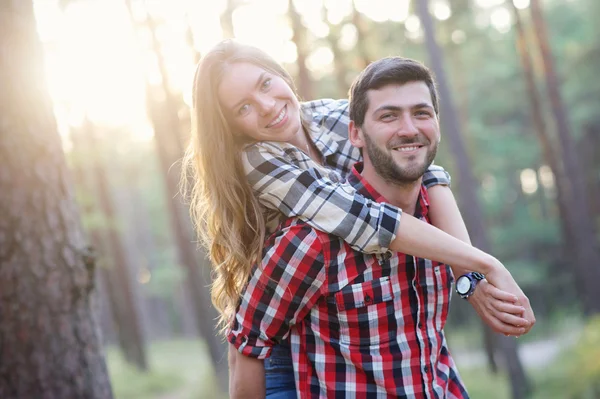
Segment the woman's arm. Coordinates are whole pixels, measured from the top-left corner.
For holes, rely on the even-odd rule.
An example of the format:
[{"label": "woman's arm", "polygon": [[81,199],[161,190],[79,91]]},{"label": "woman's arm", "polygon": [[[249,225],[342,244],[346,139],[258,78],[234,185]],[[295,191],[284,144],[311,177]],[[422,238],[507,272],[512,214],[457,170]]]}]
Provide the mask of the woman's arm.
[{"label": "woman's arm", "polygon": [[229,375],[229,393],[231,399],[265,399],[265,377],[263,361],[255,358],[245,356],[238,352],[233,345],[229,345],[229,354],[228,354],[230,374]]},{"label": "woman's arm", "polygon": [[[501,291],[494,287],[485,280],[479,283],[474,293],[468,300],[483,321],[496,332],[508,335],[521,335],[525,332],[522,328],[529,325],[528,321],[522,317],[525,308],[514,304],[514,296]],[[453,194],[448,186],[437,185],[428,189],[429,203],[430,203],[429,214],[432,223],[441,229],[464,242],[470,245],[471,243],[468,232]],[[465,269],[450,266],[456,278],[465,273]]]}]

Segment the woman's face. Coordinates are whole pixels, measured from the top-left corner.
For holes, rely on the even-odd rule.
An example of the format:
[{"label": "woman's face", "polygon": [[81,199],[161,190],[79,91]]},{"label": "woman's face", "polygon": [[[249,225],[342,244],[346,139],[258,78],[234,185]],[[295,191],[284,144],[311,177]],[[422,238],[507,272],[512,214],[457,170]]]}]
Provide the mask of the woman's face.
[{"label": "woman's face", "polygon": [[225,115],[234,130],[258,141],[294,142],[301,132],[300,105],[293,91],[283,78],[260,67],[251,63],[239,62],[227,66],[218,90],[219,101]]}]

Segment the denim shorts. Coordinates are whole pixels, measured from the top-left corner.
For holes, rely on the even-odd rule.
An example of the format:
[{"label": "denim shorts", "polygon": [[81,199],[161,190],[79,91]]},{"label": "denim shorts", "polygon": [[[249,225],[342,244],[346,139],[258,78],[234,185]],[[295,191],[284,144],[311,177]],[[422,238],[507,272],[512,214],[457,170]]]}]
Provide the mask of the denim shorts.
[{"label": "denim shorts", "polygon": [[296,399],[297,397],[291,353],[290,348],[288,343],[282,343],[272,348],[271,356],[264,360],[266,391],[266,399]]}]

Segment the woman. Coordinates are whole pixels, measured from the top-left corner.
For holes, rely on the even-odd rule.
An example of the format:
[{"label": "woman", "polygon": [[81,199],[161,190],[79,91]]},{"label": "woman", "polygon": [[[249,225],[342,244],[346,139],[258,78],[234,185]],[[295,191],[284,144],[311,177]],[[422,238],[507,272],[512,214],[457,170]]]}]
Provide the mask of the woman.
[{"label": "woman", "polygon": [[[359,151],[351,146],[347,139],[347,101],[323,100],[305,104],[299,104],[290,75],[269,56],[257,49],[226,40],[206,54],[197,71],[194,86],[193,136],[184,161],[184,183],[191,183],[191,211],[198,231],[215,267],[215,281],[212,288],[212,297],[225,325],[233,314],[243,286],[249,275],[252,265],[262,258],[262,245],[266,233],[270,233],[283,217],[298,216],[316,228],[339,236],[356,249],[369,253],[384,252],[389,249],[452,264],[455,272],[478,271],[487,274],[488,280],[498,287],[518,297],[524,307],[527,300],[501,263],[492,257],[449,235],[387,204],[374,203],[357,194],[352,187],[342,182],[342,178],[361,157]],[[467,242],[468,236],[452,195],[447,185],[450,181],[441,168],[430,168],[423,178],[430,191],[431,215],[435,225]],[[281,356],[272,356],[265,364],[267,369],[280,362],[290,364],[284,348]],[[523,326],[527,323],[523,318],[514,317],[505,319]],[[267,372],[267,391],[270,386]],[[516,314],[519,308],[511,308]]]}]

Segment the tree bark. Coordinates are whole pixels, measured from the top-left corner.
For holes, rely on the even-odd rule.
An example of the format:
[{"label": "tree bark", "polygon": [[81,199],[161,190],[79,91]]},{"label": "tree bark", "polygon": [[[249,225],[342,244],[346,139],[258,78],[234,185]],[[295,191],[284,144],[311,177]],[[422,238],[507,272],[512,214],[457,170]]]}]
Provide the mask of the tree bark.
[{"label": "tree bark", "polygon": [[93,189],[99,210],[108,223],[107,227],[104,232],[108,261],[103,270],[106,275],[110,290],[114,290],[113,294],[118,301],[112,305],[117,307],[115,311],[119,318],[116,323],[119,330],[120,340],[123,340],[125,359],[140,370],[145,371],[149,368],[145,348],[145,338],[141,328],[140,317],[133,291],[133,285],[131,279],[131,266],[126,255],[126,251],[118,230],[115,224],[118,218],[113,201],[105,171],[102,165],[102,161],[99,157],[99,144],[96,138],[95,128],[90,121],[86,121],[81,133],[84,136],[80,139],[87,141],[85,147],[91,159],[90,166],[90,171],[94,189]]},{"label": "tree bark", "polygon": [[94,260],[88,255],[78,212],[74,200],[73,189],[52,109],[42,76],[43,66],[41,46],[36,31],[32,2],[21,0],[0,0],[0,87],[0,158],[3,164],[0,173],[0,293],[0,397],[14,399],[113,398],[100,340],[96,317],[94,285]]},{"label": "tree bark", "polygon": [[600,252],[598,245],[597,233],[588,200],[588,192],[584,184],[585,175],[579,162],[574,141],[571,135],[567,112],[564,106],[549,44],[547,30],[541,6],[539,0],[531,0],[530,10],[536,38],[541,54],[545,80],[553,115],[556,125],[564,167],[570,186],[566,193],[567,197],[566,201],[568,210],[572,216],[572,231],[576,257],[572,263],[572,267],[576,272],[576,278],[583,304],[584,312],[589,315],[600,313],[600,292],[597,288],[597,283],[600,279],[600,267],[598,263]]},{"label": "tree bark", "polygon": [[[147,13],[145,23],[149,31],[162,79],[161,88],[155,88],[146,82],[146,96],[148,113],[154,129],[154,136],[166,190],[165,193],[172,233],[174,233],[178,260],[186,273],[185,286],[192,298],[192,303],[198,330],[207,345],[217,378],[220,391],[228,392],[228,367],[226,359],[227,347],[224,341],[217,336],[215,325],[218,315],[211,303],[207,288],[208,283],[203,277],[201,271],[209,269],[209,262],[203,252],[197,250],[192,241],[193,233],[187,210],[182,202],[172,199],[178,191],[179,161],[183,154],[183,145],[181,141],[181,126],[178,114],[179,106],[171,91],[164,61],[154,22]],[[132,24],[136,26],[131,9],[130,1],[126,0]]]},{"label": "tree bark", "polygon": [[[428,8],[428,0],[417,0],[416,9],[423,27],[427,49],[430,57],[431,67],[436,77],[440,96],[441,112],[440,120],[444,127],[444,133],[448,136],[451,148],[454,155],[457,168],[459,172],[461,189],[460,196],[462,207],[465,211],[465,222],[468,227],[472,237],[473,245],[486,252],[491,252],[491,246],[483,220],[483,213],[477,198],[476,180],[472,170],[464,141],[460,131],[458,117],[451,93],[449,83],[446,76],[442,52],[435,38],[433,21]],[[518,354],[515,340],[502,336],[496,335],[511,382],[513,399],[520,399],[525,397],[529,390],[529,383]]]}]

